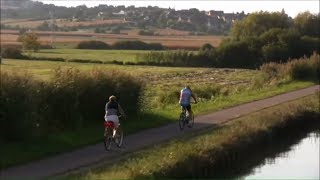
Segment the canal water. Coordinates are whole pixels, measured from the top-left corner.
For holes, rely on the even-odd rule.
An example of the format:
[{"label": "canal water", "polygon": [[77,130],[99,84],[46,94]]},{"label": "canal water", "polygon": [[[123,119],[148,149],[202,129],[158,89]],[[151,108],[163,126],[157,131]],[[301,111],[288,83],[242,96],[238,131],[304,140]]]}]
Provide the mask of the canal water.
[{"label": "canal water", "polygon": [[[306,119],[303,123],[296,123],[281,129],[275,129],[271,134],[263,134],[260,136],[256,136],[257,139],[246,144],[246,142],[235,147],[226,147],[220,152],[208,152],[209,157],[195,156],[190,158],[174,167],[170,168],[166,171],[154,175],[154,177],[164,178],[163,177],[188,179],[192,178],[205,179],[253,179],[257,180],[266,179],[301,179],[320,180],[320,121],[309,123]],[[209,156],[214,156],[213,160]]]},{"label": "canal water", "polygon": [[292,145],[287,152],[283,152],[272,158],[266,158],[262,164],[252,169],[249,174],[241,177],[238,179],[320,179],[320,173],[319,171],[320,167],[319,163],[320,159],[320,153],[319,149],[320,145],[320,131],[316,131],[310,133],[296,144]]}]

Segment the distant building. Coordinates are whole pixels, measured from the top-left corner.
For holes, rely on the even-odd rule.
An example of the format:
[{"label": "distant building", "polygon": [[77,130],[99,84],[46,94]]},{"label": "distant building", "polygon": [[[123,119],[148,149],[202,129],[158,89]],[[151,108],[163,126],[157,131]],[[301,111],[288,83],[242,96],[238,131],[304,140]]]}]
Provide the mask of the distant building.
[{"label": "distant building", "polygon": [[151,17],[147,16],[145,17],[144,18],[145,22],[146,21],[150,20],[150,18]]},{"label": "distant building", "polygon": [[208,17],[209,16],[216,17],[224,15],[224,11],[219,11],[211,10],[206,13]]},{"label": "distant building", "polygon": [[126,15],[127,13],[125,11],[121,10],[120,12],[116,13],[111,13],[114,15],[121,15],[119,16],[123,15]]}]

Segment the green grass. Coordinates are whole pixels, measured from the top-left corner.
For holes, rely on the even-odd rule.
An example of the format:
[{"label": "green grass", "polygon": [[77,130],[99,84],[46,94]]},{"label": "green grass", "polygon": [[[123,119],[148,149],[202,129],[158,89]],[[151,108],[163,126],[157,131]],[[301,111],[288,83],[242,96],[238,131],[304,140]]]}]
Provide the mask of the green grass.
[{"label": "green grass", "polygon": [[[97,126],[93,126],[87,128],[72,132],[67,132],[59,134],[53,134],[45,138],[34,139],[33,141],[17,143],[9,143],[4,146],[5,147],[0,149],[0,153],[4,155],[1,159],[1,168],[3,168],[29,161],[38,159],[45,156],[57,154],[57,153],[67,151],[87,145],[92,143],[96,143],[98,138],[97,137],[101,136],[101,132]],[[23,148],[23,151],[20,149]]]},{"label": "green grass", "polygon": [[141,54],[150,52],[151,51],[133,50],[96,50],[74,49],[70,49],[64,48],[66,49],[47,49],[41,50],[38,52],[33,52],[29,55],[32,57],[41,58],[45,59],[46,58],[62,58],[68,60],[75,59],[92,60],[96,60],[104,62],[108,62],[116,60],[116,61],[127,62],[135,62],[135,58],[137,54]]},{"label": "green grass", "polygon": [[[186,137],[173,140],[166,144],[156,146],[127,156],[118,163],[108,164],[97,169],[92,169],[87,172],[80,174],[71,175],[61,178],[70,179],[122,179],[161,178],[172,177],[181,178],[196,173],[197,167],[200,171],[206,163],[213,164],[219,162],[219,158],[226,155],[230,149],[240,148],[249,144],[253,144],[262,137],[270,138],[277,128],[279,132],[286,130],[286,127],[294,124],[299,121],[300,124],[306,120],[310,123],[316,123],[319,119],[300,119],[308,112],[316,112],[319,116],[319,95],[313,95],[272,107],[238,118],[213,130],[209,130],[205,133],[199,135],[195,137],[189,135]],[[236,149],[232,151],[239,153]],[[222,158],[225,164],[226,159]]]}]

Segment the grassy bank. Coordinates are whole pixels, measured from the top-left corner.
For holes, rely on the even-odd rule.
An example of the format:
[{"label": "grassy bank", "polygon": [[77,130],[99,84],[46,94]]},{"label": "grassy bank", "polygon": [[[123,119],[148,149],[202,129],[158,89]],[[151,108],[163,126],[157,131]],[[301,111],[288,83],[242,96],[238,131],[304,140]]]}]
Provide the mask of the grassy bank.
[{"label": "grassy bank", "polygon": [[[174,140],[164,145],[159,145],[153,148],[136,153],[115,165],[96,169],[86,173],[78,175],[70,175],[66,179],[120,179],[118,178],[133,179],[149,178],[153,179],[172,178],[201,177],[201,174],[206,173],[208,165],[218,167],[225,166],[227,162],[237,158],[242,153],[256,143],[262,140],[276,137],[274,134],[285,131],[290,131],[293,129],[300,130],[307,125],[317,125],[319,128],[319,93],[303,98],[259,111],[236,119],[219,127],[194,137],[189,136],[181,139]],[[211,172],[219,175],[219,169],[217,168],[216,172]]]}]

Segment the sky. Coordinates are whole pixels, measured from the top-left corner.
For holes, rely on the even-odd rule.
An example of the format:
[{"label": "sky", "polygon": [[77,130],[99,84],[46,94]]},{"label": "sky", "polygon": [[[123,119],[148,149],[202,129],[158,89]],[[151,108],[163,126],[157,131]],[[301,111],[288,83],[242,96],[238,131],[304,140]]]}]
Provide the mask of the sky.
[{"label": "sky", "polygon": [[226,0],[222,1],[218,0],[213,0],[199,1],[191,0],[187,1],[183,0],[168,1],[162,0],[143,0],[141,1],[129,0],[124,1],[116,0],[69,0],[36,0],[42,2],[46,4],[54,4],[58,6],[65,6],[69,7],[81,5],[85,4],[88,7],[92,7],[97,6],[100,4],[115,5],[113,6],[122,5],[128,6],[133,5],[137,7],[148,6],[156,6],[164,8],[174,8],[177,10],[195,8],[206,11],[211,10],[221,10],[227,13],[238,12],[244,11],[245,13],[249,13],[262,10],[271,12],[284,10],[289,16],[294,17],[300,12],[306,11],[310,11],[312,13],[319,13],[319,0],[305,0],[301,1],[295,0],[287,0],[283,1],[271,0],[266,1],[262,0],[258,1],[254,0],[236,0],[238,1]]}]

